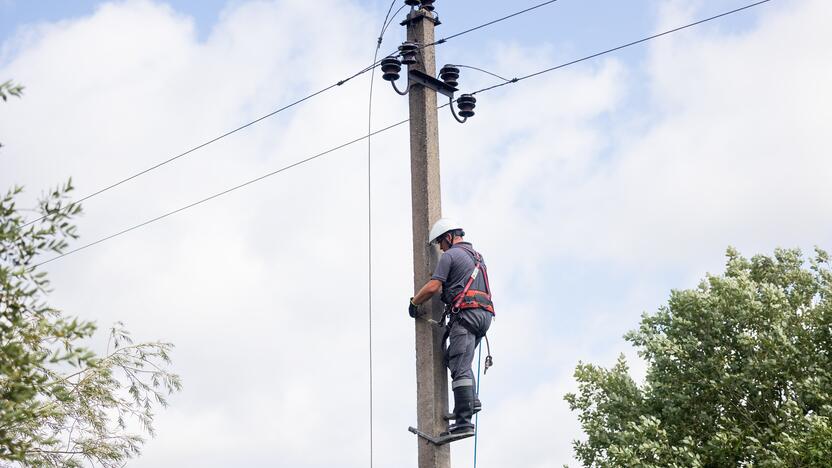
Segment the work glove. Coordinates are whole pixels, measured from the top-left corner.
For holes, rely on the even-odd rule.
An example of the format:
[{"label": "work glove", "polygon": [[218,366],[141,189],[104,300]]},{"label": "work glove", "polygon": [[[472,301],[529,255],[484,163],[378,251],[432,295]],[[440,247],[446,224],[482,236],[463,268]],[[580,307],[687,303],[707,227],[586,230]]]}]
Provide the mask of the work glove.
[{"label": "work glove", "polygon": [[409,314],[411,318],[416,318],[418,314],[419,306],[413,303],[413,299],[411,296],[409,303]]}]

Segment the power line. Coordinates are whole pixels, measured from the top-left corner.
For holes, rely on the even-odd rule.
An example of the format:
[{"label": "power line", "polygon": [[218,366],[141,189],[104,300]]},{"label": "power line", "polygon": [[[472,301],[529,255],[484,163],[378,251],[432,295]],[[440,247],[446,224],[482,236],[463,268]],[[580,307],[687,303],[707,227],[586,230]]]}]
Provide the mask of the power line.
[{"label": "power line", "polygon": [[[379,66],[380,61],[374,61],[371,65],[336,83],[320,90],[215,138],[190,149],[131,176],[121,180],[80,199],[73,204],[80,203],[116,187],[217,141],[294,106],[347,82]],[[220,196],[314,159],[382,132],[409,121],[405,120],[371,133],[296,163],[211,196],[119,232],[67,252],[35,265],[34,267],[40,266],[79,251],[152,223]],[[462,31],[424,46],[429,47],[438,45],[455,38],[555,2],[556,0],[550,0],[533,6]],[[25,226],[32,224],[45,218],[42,217],[29,222]],[[438,107],[442,108],[450,104],[445,104]],[[386,19],[384,24],[389,24]]]},{"label": "power line", "polygon": [[[385,23],[379,37],[379,44],[380,46],[380,41],[383,37],[387,30],[394,20],[396,15],[402,11],[402,10],[408,6],[405,4],[400,7],[396,12],[391,15],[389,14],[392,9],[392,5],[388,12],[388,16],[385,20]],[[394,5],[395,4],[395,0],[391,3]]]},{"label": "power line", "polygon": [[[105,241],[178,213],[254,183],[338,150],[408,122],[409,118],[401,121],[332,148],[238,185],[180,208],[126,229],[119,232],[64,253],[33,266],[34,268],[64,257]],[[732,14],[769,2],[770,0],[762,0],[757,2],[654,35],[616,47],[569,62],[539,71],[525,76],[514,78],[509,81],[478,90],[470,94],[481,93],[525,80],[529,78],[556,70],[609,53],[644,42]],[[438,108],[446,107],[455,101],[452,100],[448,103],[440,106]],[[375,65],[355,75],[352,78],[376,66]]]},{"label": "power line", "polygon": [[313,160],[351,145],[370,137],[389,130],[408,122],[409,118],[357,138],[273,171],[222,191],[187,205],[128,228],[118,232],[64,253],[34,265],[31,269],[35,268],[88,248],[114,238],[173,215],[199,205],[237,190],[277,174],[309,162]]},{"label": "power line", "polygon": [[[382,26],[378,41],[379,45],[383,36],[387,27],[391,23],[387,20],[390,19],[392,10],[397,0],[392,0],[384,19],[382,22]],[[404,7],[400,7],[399,10],[392,16],[394,17]]]},{"label": "power line", "polygon": [[468,29],[438,40],[422,47],[427,47],[442,44],[452,39],[503,21],[514,17],[534,10],[553,3],[558,0],[548,0],[516,12],[490,21]]},{"label": "power line", "polygon": [[[371,183],[372,179],[371,166],[372,147],[371,143],[372,123],[372,112],[373,90],[375,73],[371,73],[369,82],[368,105],[367,167],[367,186],[368,254],[368,357],[369,379],[369,430],[370,468],[373,468],[374,445],[373,414],[374,399],[373,390],[373,331],[372,324],[373,320],[372,307],[372,198]],[[392,9],[397,0],[392,0],[382,24],[374,52],[373,63],[378,63],[378,56],[385,32],[394,18],[405,6],[401,7],[391,16]]]},{"label": "power line", "polygon": [[[115,182],[77,200],[71,206],[81,203],[130,181],[190,154],[264,120],[337,87],[341,86],[351,80],[379,66],[381,62],[376,59],[373,63],[350,76],[262,116],[237,127],[218,136],[129,176]],[[476,26],[423,46],[422,48],[434,46],[444,43],[452,39],[533,10],[557,1],[558,0],[550,0],[539,4]],[[392,4],[384,21],[381,37],[392,22],[394,17],[405,7],[401,7],[392,16],[388,14],[392,9]],[[25,227],[45,219],[45,215],[23,224]],[[396,50],[387,55],[398,55]]]},{"label": "power line", "polygon": [[461,68],[466,68],[476,70],[481,72],[492,76],[507,82],[511,80],[496,74],[484,69],[472,66],[459,64],[448,64],[451,66]]},{"label": "power line", "polygon": [[[269,118],[301,103],[342,85],[351,80],[379,66],[381,62],[375,59],[372,64],[351,75],[328,86],[244,124],[185,151],[102,188],[74,202],[73,205],[81,203],[148,173],[173,162],[222,139]],[[432,47],[446,42],[452,39],[530,11],[554,2],[558,0],[550,0],[539,4],[456,33],[422,47]],[[385,33],[395,17],[404,7],[399,8],[394,14],[390,15],[394,2],[388,10],[379,40]],[[23,227],[29,226],[46,218],[44,215],[23,225]],[[387,55],[394,55],[397,51],[394,51]]]},{"label": "power line", "polygon": [[[349,81],[377,67],[380,62],[375,62],[350,76],[328,86],[271,112],[224,133],[212,139],[191,148],[134,174],[102,188],[72,203],[72,205],[76,205],[119,186],[123,184],[190,154],[198,150],[238,132],[288,109],[344,84]],[[23,227],[28,226],[44,219],[46,215],[25,223]]]},{"label": "power line", "polygon": [[[445,43],[453,39],[492,25],[531,11],[556,2],[558,0],[549,0],[501,17],[478,25],[456,33],[427,44],[421,45],[420,49],[437,46]],[[401,56],[397,49],[386,55],[387,56]],[[402,7],[398,10],[401,11]]]},{"label": "power line", "polygon": [[478,90],[472,93],[472,95],[485,92],[553,71],[613,52],[635,45],[642,43],[704,23],[742,11],[768,2],[772,0],[762,0],[757,2],[691,23],[628,43],[590,55],[568,62],[532,73],[524,76],[514,78],[501,83]]}]

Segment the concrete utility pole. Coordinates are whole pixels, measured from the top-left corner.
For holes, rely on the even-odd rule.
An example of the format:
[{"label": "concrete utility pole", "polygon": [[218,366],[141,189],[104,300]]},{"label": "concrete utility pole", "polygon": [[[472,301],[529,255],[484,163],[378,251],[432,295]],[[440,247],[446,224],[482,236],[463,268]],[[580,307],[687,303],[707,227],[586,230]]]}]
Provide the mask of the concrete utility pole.
[{"label": "concrete utility pole", "polygon": [[[412,217],[415,291],[429,280],[438,261],[439,253],[436,247],[426,244],[430,226],[441,217],[440,174],[438,142],[437,100],[436,92],[424,86],[417,85],[410,88],[409,96],[412,206]],[[423,319],[415,320],[417,381],[417,422],[420,430],[433,434],[439,434],[447,429],[447,422],[442,418],[448,407],[448,390],[446,370],[443,359],[443,330]],[[424,9],[411,10],[407,18],[407,40],[422,45],[432,43],[434,39],[434,28],[437,22],[433,13]],[[450,445],[437,446],[418,436],[418,468],[450,468]],[[409,66],[411,70],[418,70],[436,77],[435,52],[434,46],[420,49],[417,64]],[[438,322],[441,318],[443,309],[440,301],[436,297],[422,306],[426,316]]]}]

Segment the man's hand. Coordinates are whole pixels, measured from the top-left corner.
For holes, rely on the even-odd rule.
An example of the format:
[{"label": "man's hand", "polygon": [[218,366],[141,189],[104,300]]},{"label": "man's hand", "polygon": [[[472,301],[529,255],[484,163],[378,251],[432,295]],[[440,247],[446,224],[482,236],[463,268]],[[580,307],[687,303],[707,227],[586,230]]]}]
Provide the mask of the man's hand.
[{"label": "man's hand", "polygon": [[409,305],[409,314],[411,318],[416,318],[418,314],[419,308],[419,306],[413,302],[413,298],[410,298]]}]

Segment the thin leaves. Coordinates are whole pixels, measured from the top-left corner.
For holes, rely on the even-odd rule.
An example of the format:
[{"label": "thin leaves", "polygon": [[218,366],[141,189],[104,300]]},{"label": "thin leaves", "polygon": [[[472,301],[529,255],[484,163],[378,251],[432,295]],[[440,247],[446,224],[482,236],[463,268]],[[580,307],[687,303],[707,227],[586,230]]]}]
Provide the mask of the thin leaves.
[{"label": "thin leaves", "polygon": [[143,439],[141,433],[153,434],[154,409],[167,406],[166,396],[181,389],[180,378],[169,371],[171,344],[162,342],[134,343],[123,324],[117,323],[110,332],[106,352],[102,357],[78,344],[94,336],[95,323],[65,316],[44,302],[50,288],[46,272],[31,267],[35,258],[45,253],[60,253],[78,235],[71,220],[82,209],[67,196],[73,189],[70,181],[47,193],[38,206],[43,219],[29,226],[15,208],[14,199],[22,189],[15,187],[0,199],[0,352],[0,460],[17,462],[25,466],[122,466],[129,459],[139,454]]},{"label": "thin leaves", "polygon": [[0,84],[0,97],[3,101],[7,101],[9,96],[21,97],[24,89],[25,88],[21,85],[13,83],[11,80],[8,80]]}]

